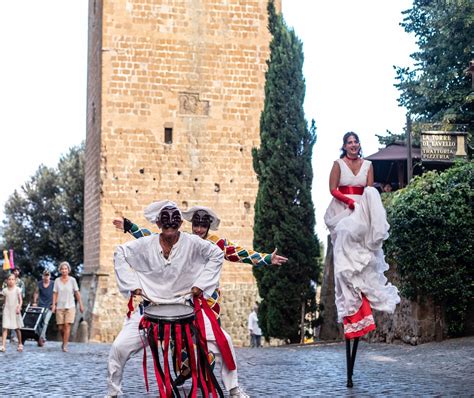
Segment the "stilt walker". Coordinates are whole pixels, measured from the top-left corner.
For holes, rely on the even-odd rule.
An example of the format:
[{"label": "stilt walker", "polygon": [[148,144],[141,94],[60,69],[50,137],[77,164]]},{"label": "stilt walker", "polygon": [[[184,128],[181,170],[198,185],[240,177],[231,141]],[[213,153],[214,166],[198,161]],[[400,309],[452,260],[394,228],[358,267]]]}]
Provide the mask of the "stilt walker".
[{"label": "stilt walker", "polygon": [[387,239],[389,226],[386,220],[386,214],[378,192],[373,186],[373,170],[371,162],[363,159],[359,139],[356,133],[350,132],[344,135],[340,158],[335,161],[332,168],[329,181],[330,191],[333,198],[325,214],[325,222],[330,232],[333,245],[335,291],[335,298],[338,315],[338,321],[343,323],[346,343],[347,387],[353,387],[353,374],[357,351],[360,338],[376,328],[371,309],[393,313],[400,300],[397,288],[387,281],[384,272],[389,268],[384,259],[384,254],[382,249],[383,241]]}]

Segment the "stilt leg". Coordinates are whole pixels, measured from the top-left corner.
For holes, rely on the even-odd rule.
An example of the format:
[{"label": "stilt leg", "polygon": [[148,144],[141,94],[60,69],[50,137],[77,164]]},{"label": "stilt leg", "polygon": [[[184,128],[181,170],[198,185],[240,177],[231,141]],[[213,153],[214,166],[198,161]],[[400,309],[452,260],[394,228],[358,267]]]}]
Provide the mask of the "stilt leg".
[{"label": "stilt leg", "polygon": [[359,341],[359,337],[356,337],[353,344],[351,356],[351,372],[350,376],[352,380],[352,378],[356,356]]},{"label": "stilt leg", "polygon": [[352,370],[351,366],[352,362],[351,357],[351,341],[350,339],[346,339],[346,353],[347,373],[347,387],[351,388],[352,386],[353,388],[352,377]]}]

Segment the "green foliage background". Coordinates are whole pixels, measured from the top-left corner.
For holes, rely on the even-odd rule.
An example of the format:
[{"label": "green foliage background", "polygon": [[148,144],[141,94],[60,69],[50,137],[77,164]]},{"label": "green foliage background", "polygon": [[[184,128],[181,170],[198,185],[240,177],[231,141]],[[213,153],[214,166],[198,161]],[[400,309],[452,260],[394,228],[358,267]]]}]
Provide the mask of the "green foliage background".
[{"label": "green foliage background", "polygon": [[414,0],[412,8],[404,12],[405,17],[401,24],[407,33],[414,34],[416,38],[419,50],[411,55],[415,63],[414,68],[402,67],[396,68],[398,82],[395,86],[401,91],[400,104],[406,107],[413,115],[417,115],[421,121],[438,122],[446,122],[454,124],[469,124],[472,128],[474,117],[474,96],[472,90],[471,75],[464,73],[472,58],[474,30],[474,2],[470,0]]},{"label": "green foliage background", "polygon": [[304,115],[303,105],[305,92],[305,84],[302,71],[303,59],[302,44],[293,31],[287,28],[281,15],[276,14],[272,0],[268,5],[269,17],[269,30],[273,37],[270,46],[270,55],[266,76],[264,108],[261,115],[260,124],[261,147],[253,150],[254,168],[260,183],[255,205],[254,248],[259,251],[272,251],[276,246],[281,254],[289,256],[289,262],[279,267],[272,266],[254,270],[262,302],[259,311],[259,323],[266,337],[276,337],[291,342],[299,342],[301,309],[304,302],[306,314],[315,309],[315,285],[319,272],[319,243],[314,231],[315,219],[311,193],[313,175],[311,161],[312,151],[316,138],[314,122],[309,131]]},{"label": "green foliage background", "polygon": [[[414,146],[419,146],[419,135],[422,130],[468,131],[470,141],[474,125],[474,92],[472,88],[472,77],[465,72],[473,58],[474,16],[474,2],[470,0],[414,0],[411,8],[403,12],[404,17],[401,25],[407,33],[415,36],[418,49],[411,56],[414,63],[413,67],[396,66],[396,86],[400,93],[399,103],[407,109],[414,121],[412,127]],[[398,133],[387,131],[388,134],[377,135],[380,143],[386,145],[406,139],[406,132]]]},{"label": "green foliage background", "polygon": [[386,255],[396,263],[402,280],[402,294],[414,300],[417,296],[429,296],[446,308],[446,316],[450,335],[462,335],[465,325],[467,308],[474,296],[473,273],[474,217],[473,208],[474,186],[474,162],[460,163],[443,173],[429,172],[413,179],[409,186],[391,195],[386,201],[388,220],[391,226],[390,237],[386,243]]},{"label": "green foliage background", "polygon": [[61,158],[56,168],[51,168],[41,165],[33,176],[22,187],[20,191],[15,191],[8,200],[4,208],[5,217],[3,224],[3,247],[7,249],[14,249],[15,257],[15,265],[20,267],[23,274],[28,274],[38,278],[45,267],[57,266],[60,261],[68,261],[71,265],[72,273],[77,275],[80,271],[83,261],[83,217],[84,195],[84,143],[79,146],[71,148],[67,154]]}]

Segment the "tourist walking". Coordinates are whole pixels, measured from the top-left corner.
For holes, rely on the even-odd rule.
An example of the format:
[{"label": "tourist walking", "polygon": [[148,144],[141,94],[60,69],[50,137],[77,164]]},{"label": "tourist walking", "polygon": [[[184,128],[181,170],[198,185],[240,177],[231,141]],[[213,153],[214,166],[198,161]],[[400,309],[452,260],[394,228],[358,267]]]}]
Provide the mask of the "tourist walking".
[{"label": "tourist walking", "polygon": [[81,314],[84,310],[77,282],[75,278],[69,275],[71,269],[69,264],[67,261],[60,263],[59,267],[60,277],[54,280],[53,295],[52,312],[56,314],[56,320],[62,339],[62,350],[67,353],[71,327],[75,318],[75,297],[79,304]]},{"label": "tourist walking", "polygon": [[252,348],[257,348],[261,347],[261,340],[262,332],[258,322],[258,305],[255,305],[252,312],[249,314],[248,321],[248,328],[250,336],[250,344]]},{"label": "tourist walking", "polygon": [[33,306],[37,306],[41,307],[45,309],[43,315],[42,322],[42,326],[40,336],[38,340],[38,344],[41,348],[43,346],[46,340],[46,334],[49,322],[52,315],[52,311],[53,295],[54,284],[51,280],[51,276],[49,270],[43,270],[42,281],[38,281],[37,286],[34,293],[33,300]]}]

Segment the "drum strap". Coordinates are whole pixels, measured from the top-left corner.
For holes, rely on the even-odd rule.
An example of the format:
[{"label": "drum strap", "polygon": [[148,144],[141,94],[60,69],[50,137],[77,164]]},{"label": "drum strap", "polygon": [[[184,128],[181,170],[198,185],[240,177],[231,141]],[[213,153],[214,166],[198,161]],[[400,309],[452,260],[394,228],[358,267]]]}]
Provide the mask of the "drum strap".
[{"label": "drum strap", "polygon": [[[214,335],[216,339],[216,343],[221,353],[223,361],[226,365],[229,370],[236,370],[236,365],[229,344],[213,312],[210,308],[206,300],[203,298],[199,300],[194,300],[200,302],[203,310],[209,319],[211,324]],[[204,336],[205,336],[205,332],[203,327]]]}]

